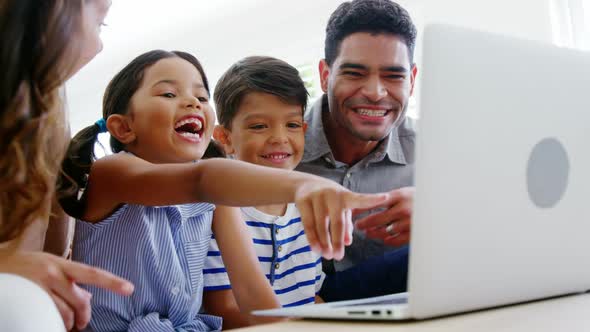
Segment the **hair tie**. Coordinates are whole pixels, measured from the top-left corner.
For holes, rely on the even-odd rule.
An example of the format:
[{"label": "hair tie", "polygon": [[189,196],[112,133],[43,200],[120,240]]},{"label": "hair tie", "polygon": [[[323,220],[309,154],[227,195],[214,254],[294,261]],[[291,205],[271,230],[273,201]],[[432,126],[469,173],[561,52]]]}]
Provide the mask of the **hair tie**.
[{"label": "hair tie", "polygon": [[95,125],[99,127],[100,133],[104,133],[108,131],[106,125],[106,123],[105,119],[101,118],[95,122]]}]

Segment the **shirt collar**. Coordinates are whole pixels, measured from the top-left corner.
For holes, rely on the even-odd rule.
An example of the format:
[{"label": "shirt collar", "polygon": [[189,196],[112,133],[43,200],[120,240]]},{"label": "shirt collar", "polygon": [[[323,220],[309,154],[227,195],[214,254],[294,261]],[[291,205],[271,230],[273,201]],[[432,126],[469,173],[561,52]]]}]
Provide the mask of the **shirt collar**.
[{"label": "shirt collar", "polygon": [[[305,137],[306,142],[302,162],[310,162],[324,156],[328,155],[333,159],[333,155],[324,131],[322,119],[322,113],[328,110],[328,102],[327,95],[324,94],[314,103],[306,114],[305,119],[308,125]],[[377,149],[372,153],[373,157],[373,161],[380,161],[384,159],[386,153],[390,161],[399,164],[405,165],[407,163],[399,137],[398,130],[399,126],[404,126],[405,118],[381,143]]]},{"label": "shirt collar", "polygon": [[392,130],[392,131],[388,137],[382,143],[384,151],[386,151],[388,157],[391,162],[404,165],[407,163],[399,135],[398,126]]}]

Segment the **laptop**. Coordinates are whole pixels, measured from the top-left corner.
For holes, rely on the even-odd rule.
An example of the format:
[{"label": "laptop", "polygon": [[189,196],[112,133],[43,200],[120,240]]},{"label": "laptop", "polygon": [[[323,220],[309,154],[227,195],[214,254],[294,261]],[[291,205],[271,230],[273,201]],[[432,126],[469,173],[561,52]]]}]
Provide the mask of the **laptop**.
[{"label": "laptop", "polygon": [[416,157],[416,187],[409,263],[408,292],[366,299],[269,310],[255,311],[256,315],[338,319],[389,320],[423,319],[587,291],[590,287],[590,151],[590,53],[445,25],[433,25],[426,28],[424,34],[422,77],[419,105],[420,115]]}]

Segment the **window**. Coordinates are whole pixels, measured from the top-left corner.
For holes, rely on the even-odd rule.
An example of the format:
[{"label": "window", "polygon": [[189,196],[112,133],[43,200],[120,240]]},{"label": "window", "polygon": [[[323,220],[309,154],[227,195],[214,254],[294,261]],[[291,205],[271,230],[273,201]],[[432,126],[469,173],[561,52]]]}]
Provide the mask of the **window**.
[{"label": "window", "polygon": [[550,3],[551,17],[553,28],[553,37],[555,44],[562,46],[590,50],[590,0],[552,0]]},{"label": "window", "polygon": [[309,103],[312,104],[318,98],[322,95],[322,91],[320,85],[319,79],[319,75],[317,72],[317,66],[312,65],[312,62],[309,62],[296,66],[297,69],[301,78],[302,79],[309,94]]}]

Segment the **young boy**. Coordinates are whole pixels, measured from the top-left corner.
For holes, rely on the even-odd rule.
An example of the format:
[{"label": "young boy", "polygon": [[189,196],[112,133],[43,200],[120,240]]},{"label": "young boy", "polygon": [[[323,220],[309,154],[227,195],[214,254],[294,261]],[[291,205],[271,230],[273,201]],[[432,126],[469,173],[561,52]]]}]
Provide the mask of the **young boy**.
[{"label": "young boy", "polygon": [[[214,137],[222,146],[226,154],[236,159],[264,166],[293,170],[302,159],[306,126],[303,119],[308,94],[297,70],[283,61],[274,58],[257,56],[245,58],[230,67],[217,83],[214,96],[219,124],[215,129]],[[375,257],[348,270],[326,276],[322,271],[320,256],[311,251],[300,220],[299,212],[294,204],[241,208],[242,214],[248,226],[262,268],[283,307],[293,306],[316,302],[344,300],[388,294],[405,291],[407,274],[407,247]],[[204,269],[204,308],[207,313],[223,317],[223,329],[240,327],[268,321],[239,311],[217,244],[213,238]]]},{"label": "young boy", "polygon": [[[226,154],[236,159],[264,166],[293,170],[301,160],[304,147],[304,135],[306,127],[303,117],[308,97],[307,91],[296,69],[283,61],[269,57],[247,57],[231,66],[218,82],[214,94],[219,125],[215,128],[214,137],[222,146]],[[312,251],[303,230],[299,212],[293,203],[289,204],[241,208],[243,216],[253,239],[255,249],[262,268],[283,307],[314,303],[324,278],[320,256]],[[213,238],[204,270],[205,287],[204,306],[208,313],[224,317],[223,328],[228,328],[249,325],[254,317],[240,313],[232,293],[230,283],[216,243]]]}]

